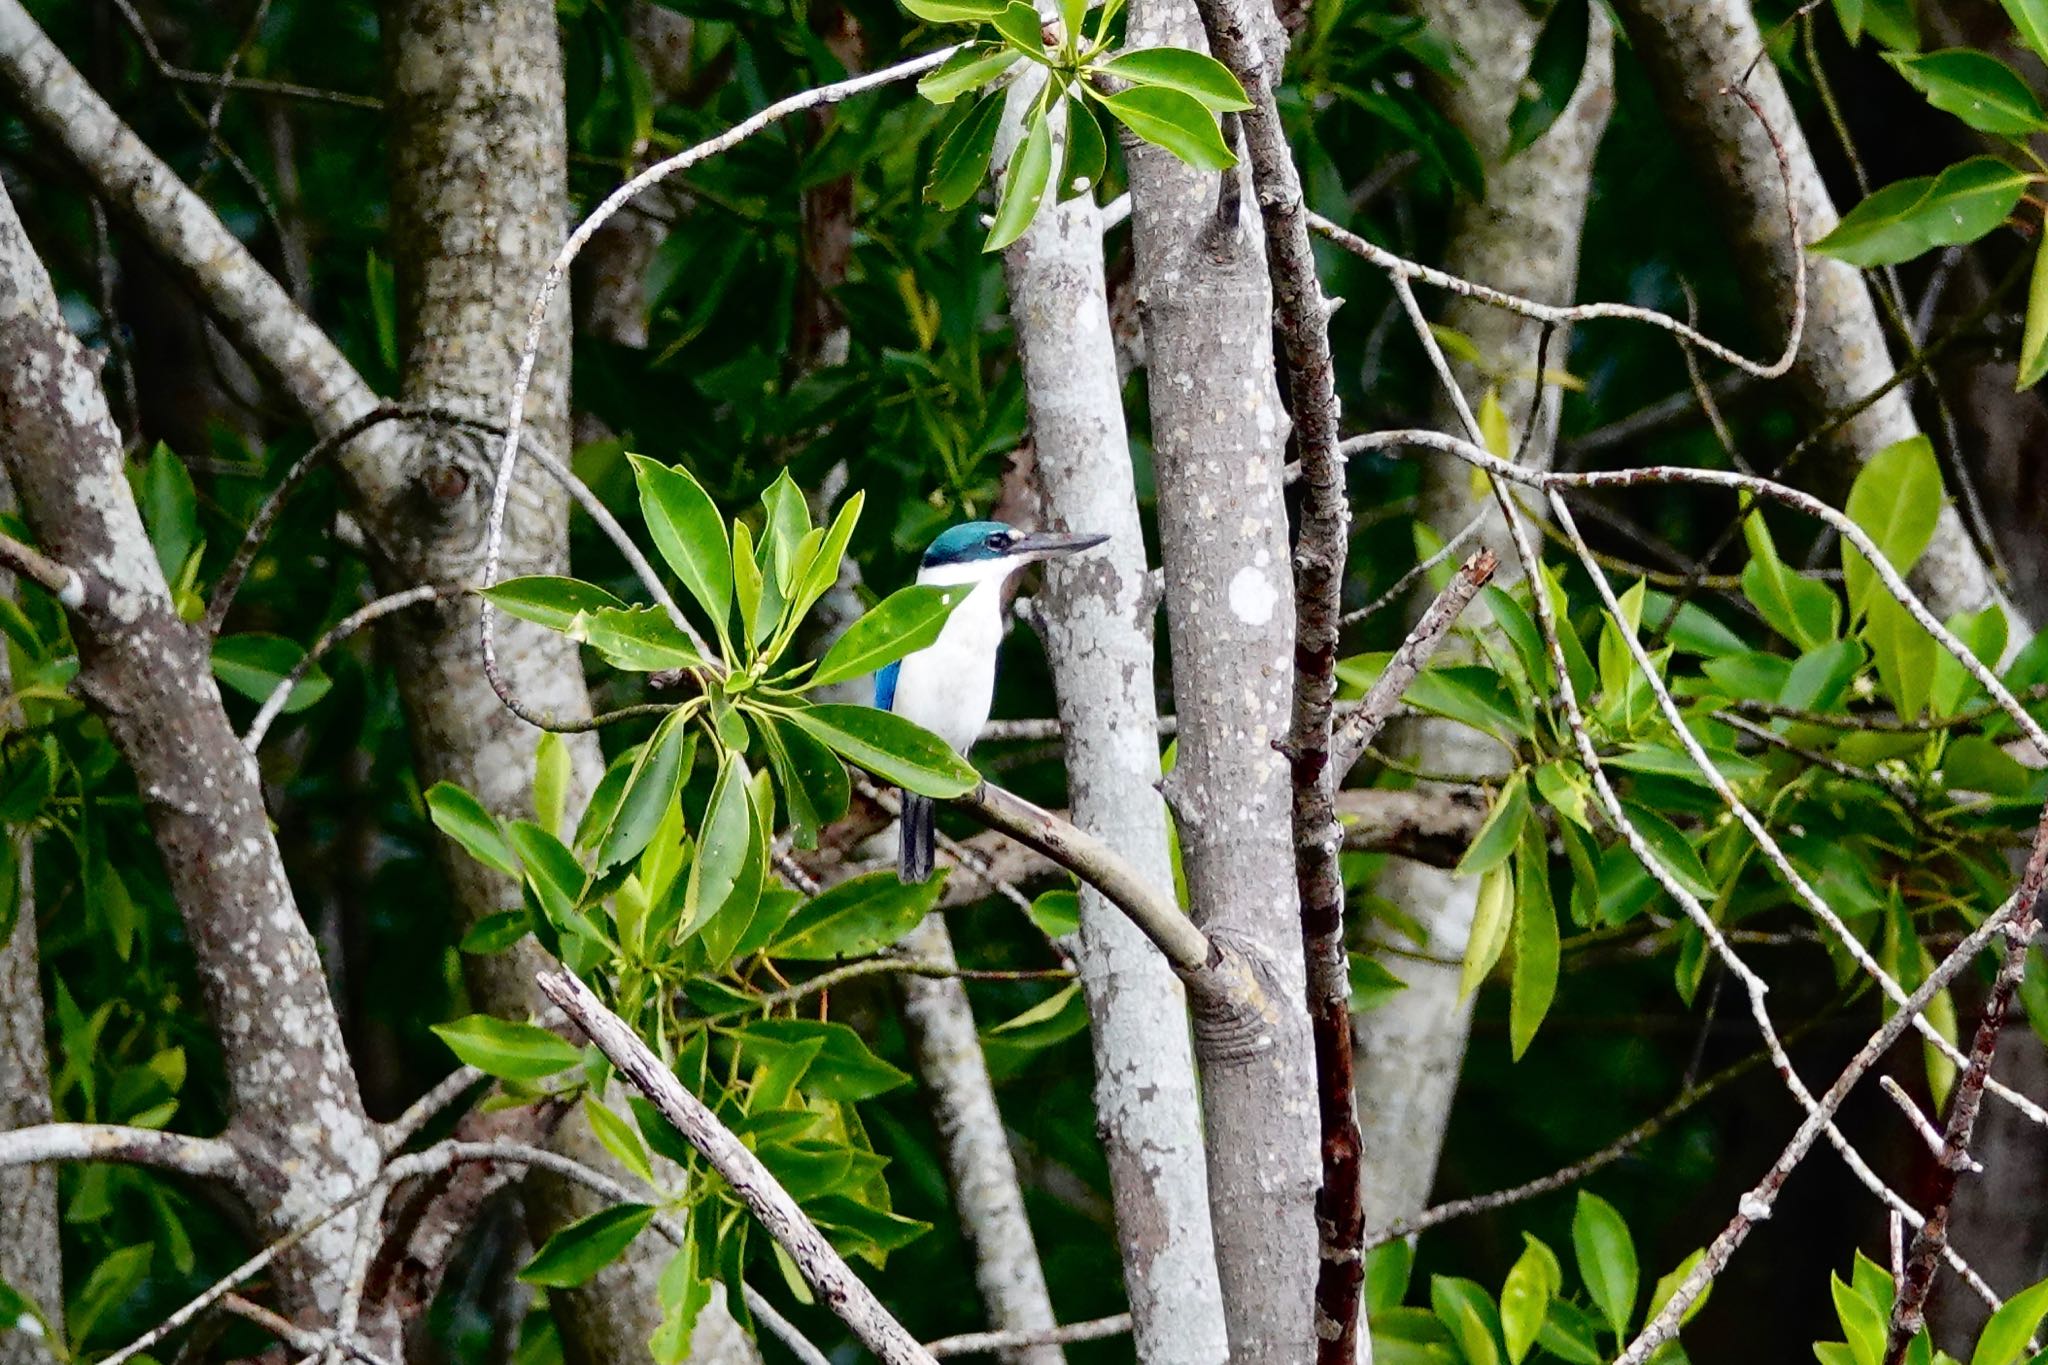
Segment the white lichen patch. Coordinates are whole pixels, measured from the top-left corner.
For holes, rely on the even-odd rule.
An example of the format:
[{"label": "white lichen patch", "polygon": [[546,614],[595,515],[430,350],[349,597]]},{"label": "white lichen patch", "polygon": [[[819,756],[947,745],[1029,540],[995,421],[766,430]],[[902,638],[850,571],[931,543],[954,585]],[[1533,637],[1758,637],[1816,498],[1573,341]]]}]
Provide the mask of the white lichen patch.
[{"label": "white lichen patch", "polygon": [[1248,565],[1237,572],[1231,579],[1227,594],[1231,612],[1237,619],[1253,627],[1263,626],[1271,620],[1278,601],[1278,594],[1268,577],[1260,568]]}]

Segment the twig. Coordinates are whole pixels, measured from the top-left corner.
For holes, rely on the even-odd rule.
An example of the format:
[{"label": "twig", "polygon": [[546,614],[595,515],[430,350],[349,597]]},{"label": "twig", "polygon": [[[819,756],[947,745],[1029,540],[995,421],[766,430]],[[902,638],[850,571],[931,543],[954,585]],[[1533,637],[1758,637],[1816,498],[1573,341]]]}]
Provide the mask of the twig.
[{"label": "twig", "polygon": [[1333,742],[1333,765],[1340,783],[1398,708],[1402,695],[1436,651],[1453,624],[1498,569],[1498,556],[1484,547],[1465,560],[1456,577],[1436,596],[1373,684],[1360,705],[1347,716]]},{"label": "twig", "polygon": [[[573,229],[541,280],[530,312],[516,376],[507,397],[505,429],[494,478],[482,579],[486,585],[496,585],[501,570],[505,521],[524,419],[526,396],[532,382],[551,301],[577,255],[602,225],[645,190],[679,172],[719,154],[793,113],[829,106],[865,91],[918,76],[944,63],[961,45],[954,45],[887,68],[800,93],[770,105],[721,134],[644,169],[614,190]],[[512,693],[499,668],[495,634],[495,609],[486,598],[481,614],[481,650],[486,674],[506,708],[537,725],[550,718],[531,712]],[[673,623],[695,640],[706,659],[716,658],[672,601],[664,602]],[[662,598],[657,581],[649,585]]]},{"label": "twig", "polygon": [[344,618],[322,634],[285,675],[262,704],[243,739],[244,747],[252,754],[259,748],[270,727],[283,711],[293,690],[322,655],[337,644],[365,626],[405,608],[459,594],[462,589],[428,584],[415,587],[377,599]]},{"label": "twig", "polygon": [[1410,587],[1427,573],[1449,560],[1464,544],[1484,530],[1487,518],[1483,511],[1469,520],[1437,550],[1402,573],[1394,583],[1364,607],[1345,613],[1339,620],[1339,626],[1349,626],[1370,618],[1405,597]]},{"label": "twig", "polygon": [[[222,1297],[219,1302],[223,1310],[261,1327],[301,1354],[317,1356],[328,1350],[329,1340],[323,1334],[300,1326],[265,1307],[239,1295],[230,1293]],[[384,1358],[359,1342],[351,1340],[340,1345],[348,1354],[366,1365],[388,1365]]]},{"label": "twig", "polygon": [[598,1047],[619,1071],[649,1099],[731,1187],[794,1263],[807,1282],[886,1365],[927,1365],[933,1359],[885,1308],[759,1160],[702,1102],[689,1092],[632,1031],[571,973],[558,969],[537,974],[538,985]]},{"label": "twig", "polygon": [[87,605],[91,596],[86,578],[79,572],[8,536],[0,535],[0,565],[49,591],[63,607],[74,610]]},{"label": "twig", "polygon": [[[1941,1131],[1935,1127],[1901,1085],[1891,1076],[1887,1074],[1878,1078],[1878,1086],[1897,1106],[1909,1124],[1928,1147],[1932,1155],[1939,1159],[1943,1156],[1944,1142]],[[1981,1173],[1984,1169],[1981,1162],[1971,1157],[1964,1168],[1973,1173]]]},{"label": "twig", "polygon": [[1102,1318],[1045,1329],[977,1332],[946,1337],[926,1344],[926,1349],[935,1357],[942,1358],[967,1354],[988,1353],[1030,1346],[1070,1344],[1104,1339],[1125,1334],[1132,1329],[1132,1317],[1128,1312]]},{"label": "twig", "polygon": [[395,1119],[385,1126],[381,1135],[382,1144],[387,1156],[399,1150],[432,1120],[475,1086],[487,1079],[486,1073],[474,1067],[465,1065],[446,1076],[410,1105]]},{"label": "twig", "polygon": [[0,1168],[49,1162],[106,1161],[146,1166],[203,1178],[232,1177],[242,1173],[245,1164],[239,1152],[226,1141],[149,1129],[90,1123],[53,1123],[0,1132]]},{"label": "twig", "polygon": [[770,1301],[750,1284],[742,1282],[743,1298],[753,1315],[762,1323],[805,1365],[832,1365],[831,1360],[802,1334],[800,1330],[778,1311]]}]

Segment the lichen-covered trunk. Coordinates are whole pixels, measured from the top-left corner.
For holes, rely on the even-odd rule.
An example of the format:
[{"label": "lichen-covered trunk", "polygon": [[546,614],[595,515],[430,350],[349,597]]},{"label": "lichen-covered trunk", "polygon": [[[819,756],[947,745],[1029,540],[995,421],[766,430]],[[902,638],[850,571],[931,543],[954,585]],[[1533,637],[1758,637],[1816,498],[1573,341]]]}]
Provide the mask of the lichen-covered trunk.
[{"label": "lichen-covered trunk", "polygon": [[[1792,315],[1794,270],[1803,253],[1807,275],[1807,314],[1801,348],[1790,376],[1813,420],[1843,410],[1885,385],[1895,372],[1871,293],[1859,269],[1799,249],[1834,228],[1839,216],[1771,59],[1756,60],[1764,42],[1747,0],[1617,0],[1615,11],[1649,75],[1666,118],[1687,150],[1721,215],[1763,335],[1780,345]],[[1911,581],[1938,617],[2006,601],[1952,505],[1946,505]],[[1824,447],[1836,458],[1806,476],[1829,492],[1846,487],[1855,465],[1895,442],[1920,433],[1903,384],[1836,429]],[[1788,242],[1784,184],[1772,135],[1786,156],[1802,242]],[[1748,88],[1769,130],[1742,101],[1723,91],[1748,70]],[[2008,609],[2013,651],[2032,636],[2028,623]]]},{"label": "lichen-covered trunk", "polygon": [[[1274,746],[1288,734],[1293,681],[1294,609],[1280,467],[1286,424],[1275,385],[1270,292],[1260,226],[1242,167],[1221,176],[1195,172],[1157,148],[1131,146],[1127,138],[1138,284],[1146,336],[1159,528],[1180,740],[1166,790],[1178,827],[1193,916],[1205,932],[1244,951],[1275,1007],[1260,1020],[1196,1018],[1217,1264],[1232,1360],[1252,1364],[1304,1360],[1313,1348],[1312,1298],[1317,1271],[1317,1101],[1307,1020],[1287,763]],[[1143,0],[1131,9],[1131,45],[1203,46],[1202,28],[1188,0]]]},{"label": "lichen-covered trunk", "polygon": [[[299,915],[263,805],[256,765],[229,725],[210,667],[208,639],[177,615],[126,479],[120,441],[88,355],[65,326],[52,287],[6,197],[0,196],[0,454],[42,549],[86,578],[90,587],[69,618],[80,658],[76,690],[103,719],[116,748],[131,770],[186,929],[234,1104],[227,1137],[244,1159],[241,1189],[265,1238],[275,1238],[333,1204],[373,1176],[381,1160],[375,1132],[364,1112],[311,934]],[[344,1214],[282,1258],[277,1284],[283,1307],[310,1320],[336,1303],[355,1220]]]},{"label": "lichen-covered trunk", "polygon": [[[1043,518],[1054,529],[1108,534],[1110,540],[1079,563],[1050,565],[1039,603],[1062,725],[1072,819],[1106,841],[1157,887],[1173,882],[1157,732],[1150,582],[1106,296],[1100,215],[1090,194],[1046,209],[1004,257],[1011,315],[1020,350]],[[1216,1270],[1193,1051],[1183,990],[1165,961],[1134,925],[1092,889],[1083,888],[1077,960],[1091,1020],[1097,1123],[1107,1158],[1138,1359],[1150,1365],[1215,1365],[1229,1358]]]},{"label": "lichen-covered trunk", "polygon": [[[1432,18],[1463,54],[1458,78],[1437,91],[1443,110],[1479,151],[1487,172],[1487,199],[1461,207],[1443,263],[1455,274],[1543,302],[1563,305],[1573,299],[1593,161],[1613,102],[1610,24],[1602,7],[1594,5],[1587,61],[1574,97],[1549,132],[1515,157],[1506,156],[1507,126],[1540,24],[1517,0],[1433,5]],[[1422,862],[1391,861],[1375,888],[1428,933],[1424,953],[1388,962],[1407,988],[1354,1021],[1356,1084],[1370,1224],[1382,1225],[1420,1213],[1429,1197],[1463,1060],[1473,1002],[1459,997],[1459,969],[1476,904],[1477,881]],[[1542,325],[1515,314],[1454,296],[1443,313],[1442,324],[1470,338],[1496,382],[1511,431],[1519,441],[1533,403],[1541,406],[1522,461],[1547,466],[1554,443],[1560,391],[1535,379]],[[1478,515],[1486,518],[1478,539],[1500,557],[1503,587],[1521,571],[1497,507],[1457,461],[1438,460],[1425,465],[1419,515],[1441,537],[1449,539]],[[1429,771],[1484,775],[1499,771],[1506,756],[1497,744],[1455,721],[1423,719],[1407,723],[1395,736],[1396,749]],[[1453,371],[1476,405],[1487,382],[1472,365],[1457,361]],[[1433,422],[1443,430],[1465,435],[1449,399],[1439,394]],[[1565,369],[1569,336],[1560,331],[1550,342],[1547,367]],[[1486,621],[1484,605],[1475,602],[1464,617],[1470,625]],[[1439,654],[1447,659],[1460,645],[1453,637]]]},{"label": "lichen-covered trunk", "polygon": [[[394,0],[384,10],[393,164],[392,237],[398,283],[404,397],[501,421],[532,297],[567,229],[566,140],[562,69],[554,6],[545,0]],[[535,729],[505,710],[482,669],[476,599],[457,598],[402,614],[395,622],[400,687],[423,784],[446,779],[465,787],[501,816],[531,817]],[[417,442],[406,477],[374,527],[387,585],[480,583],[492,470],[486,439],[439,427]],[[642,1358],[659,1319],[660,1248],[649,1239],[577,1291],[553,1296],[570,1359],[591,1363]],[[512,688],[531,705],[566,719],[590,714],[577,646],[557,634],[500,618],[499,659]],[[516,473],[504,539],[504,576],[567,572],[568,498],[530,459]],[[525,410],[527,438],[567,461],[569,309],[563,300],[550,320]],[[533,984],[535,949],[465,959],[478,1004],[492,1013],[519,1019],[548,1009]],[[457,914],[465,924],[517,900],[510,882],[443,844]],[[530,1220],[537,1238],[604,1205],[583,1187],[537,1176],[526,1181]],[[578,1112],[565,1121],[553,1140],[563,1151],[620,1176]],[[567,736],[573,771],[572,806],[579,807],[602,770],[596,738]]]}]

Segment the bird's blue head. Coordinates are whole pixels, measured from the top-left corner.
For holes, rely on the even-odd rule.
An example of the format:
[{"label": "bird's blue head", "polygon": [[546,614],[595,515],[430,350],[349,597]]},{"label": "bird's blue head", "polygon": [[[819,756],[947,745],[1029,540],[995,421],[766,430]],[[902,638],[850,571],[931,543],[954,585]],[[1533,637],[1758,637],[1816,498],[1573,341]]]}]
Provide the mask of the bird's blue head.
[{"label": "bird's blue head", "polygon": [[973,521],[947,528],[932,541],[923,556],[922,567],[927,570],[948,566],[987,565],[992,569],[1002,563],[1014,568],[1039,560],[1092,547],[1108,539],[1106,535],[1024,532],[998,521]]}]

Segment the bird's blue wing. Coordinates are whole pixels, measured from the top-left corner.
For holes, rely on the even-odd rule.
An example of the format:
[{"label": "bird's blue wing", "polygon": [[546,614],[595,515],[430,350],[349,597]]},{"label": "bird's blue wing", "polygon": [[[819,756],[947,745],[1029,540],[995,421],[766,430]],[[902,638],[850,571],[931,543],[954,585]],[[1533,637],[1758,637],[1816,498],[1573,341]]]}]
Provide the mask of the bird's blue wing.
[{"label": "bird's blue wing", "polygon": [[892,709],[900,668],[900,661],[890,663],[877,672],[875,679],[874,704],[879,709],[888,710]]}]

